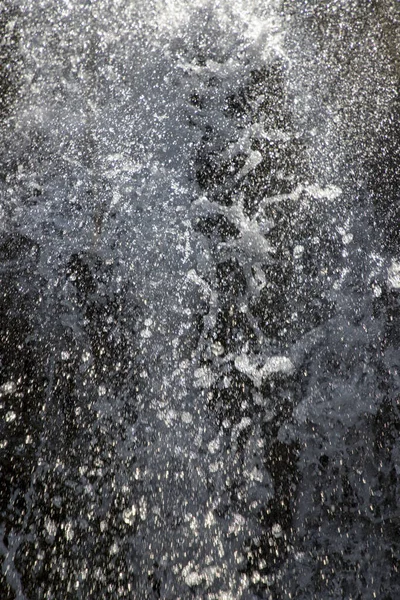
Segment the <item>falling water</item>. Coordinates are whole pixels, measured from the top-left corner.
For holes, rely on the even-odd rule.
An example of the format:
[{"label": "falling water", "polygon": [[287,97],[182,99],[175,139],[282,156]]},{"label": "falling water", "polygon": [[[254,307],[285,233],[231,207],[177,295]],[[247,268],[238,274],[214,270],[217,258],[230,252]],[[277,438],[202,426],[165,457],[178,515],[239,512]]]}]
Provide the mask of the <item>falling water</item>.
[{"label": "falling water", "polygon": [[0,7],[0,122],[0,412],[0,510],[1,598],[6,600],[131,599],[392,599],[400,592],[399,465],[400,316],[398,83],[399,78],[398,2],[226,0],[5,0]]}]

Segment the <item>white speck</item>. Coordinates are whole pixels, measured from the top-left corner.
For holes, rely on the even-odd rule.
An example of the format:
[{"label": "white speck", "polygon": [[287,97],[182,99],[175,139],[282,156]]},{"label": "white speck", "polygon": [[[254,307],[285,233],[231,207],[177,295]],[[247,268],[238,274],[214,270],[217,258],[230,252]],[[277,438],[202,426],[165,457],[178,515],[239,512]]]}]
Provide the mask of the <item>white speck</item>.
[{"label": "white speck", "polygon": [[272,533],[275,538],[279,538],[282,537],[283,533],[281,525],[277,523],[275,523],[272,527]]},{"label": "white speck", "polygon": [[260,573],[257,571],[255,571],[252,576],[252,582],[253,584],[257,584],[260,580],[261,578]]},{"label": "white speck", "polygon": [[373,295],[377,298],[381,296],[382,292],[382,288],[378,285],[377,284],[373,286]]},{"label": "white speck", "polygon": [[143,521],[145,521],[147,517],[147,503],[145,497],[142,497],[139,502],[139,511],[140,519]]},{"label": "white speck", "polygon": [[296,245],[293,250],[293,256],[295,259],[299,259],[303,253],[304,251],[304,246],[300,245]]},{"label": "white speck", "polygon": [[268,375],[276,372],[280,372],[288,374],[292,373],[295,369],[293,364],[289,358],[282,356],[274,356],[267,359],[262,369],[264,375]]},{"label": "white speck", "polygon": [[212,512],[210,511],[209,511],[206,516],[204,522],[205,526],[208,528],[215,524],[215,518]]},{"label": "white speck", "polygon": [[223,355],[225,350],[224,349],[223,345],[219,342],[215,342],[211,344],[211,349],[214,355],[217,356],[221,356]]},{"label": "white speck", "polygon": [[116,190],[114,190],[112,194],[111,206],[113,207],[121,201],[122,197],[120,193]]},{"label": "white speck", "polygon": [[343,244],[347,245],[348,244],[353,240],[353,234],[349,233],[345,233],[342,237]]},{"label": "white speck", "polygon": [[104,385],[100,385],[98,388],[98,392],[99,396],[104,396],[106,393],[106,387]]},{"label": "white speck", "polygon": [[184,575],[184,577],[185,583],[189,586],[196,586],[201,584],[203,579],[202,575],[198,573],[195,571],[191,571]]},{"label": "white speck", "polygon": [[213,454],[218,450],[220,445],[220,441],[219,438],[217,438],[213,440],[208,444],[208,449],[211,454]]},{"label": "white speck", "polygon": [[183,412],[181,416],[181,419],[183,422],[188,424],[192,422],[193,419],[191,414],[188,412]]},{"label": "white speck", "polygon": [[389,266],[388,273],[388,284],[389,288],[394,289],[400,289],[400,263],[394,260],[393,259],[390,268]]},{"label": "white speck", "polygon": [[245,525],[245,518],[241,515],[237,513],[233,514],[233,519],[230,525],[228,530],[228,534],[233,534],[238,535],[243,529]]},{"label": "white speck", "polygon": [[209,471],[212,473],[217,473],[220,468],[220,464],[217,460],[217,462],[213,463],[212,462],[209,466]]},{"label": "white speck", "polygon": [[314,198],[319,199],[335,200],[337,198],[342,194],[342,190],[337,186],[329,185],[324,188],[322,188],[316,185],[310,185],[305,187],[305,190],[309,192]]},{"label": "white speck", "polygon": [[14,381],[9,381],[0,386],[0,395],[5,395],[14,393],[16,391],[17,387]]},{"label": "white speck", "polygon": [[85,350],[82,354],[82,358],[83,362],[88,362],[90,360],[91,356],[90,352],[86,351]]},{"label": "white speck", "polygon": [[117,554],[119,550],[119,546],[118,546],[117,542],[114,542],[111,547],[110,549],[110,553],[111,555],[115,555]]},{"label": "white speck", "polygon": [[16,414],[14,411],[10,411],[6,413],[5,418],[6,422],[9,423],[13,422],[16,418]]},{"label": "white speck", "polygon": [[55,522],[50,519],[51,518],[46,517],[44,522],[45,528],[47,532],[50,536],[55,536],[57,531],[57,526]]},{"label": "white speck", "polygon": [[194,371],[195,382],[194,383],[195,387],[202,388],[209,388],[214,383],[216,378],[214,374],[206,367],[200,367]]},{"label": "white speck", "polygon": [[132,526],[134,523],[137,510],[135,505],[132,505],[130,509],[125,509],[122,514],[123,519],[126,524]]},{"label": "white speck", "polygon": [[74,535],[74,531],[71,523],[69,521],[65,526],[65,535],[67,540],[70,541],[73,539]]},{"label": "white speck", "polygon": [[293,364],[289,358],[282,356],[274,356],[267,358],[262,366],[259,367],[255,359],[254,363],[247,354],[243,353],[235,358],[234,364],[237,369],[252,379],[253,382],[256,387],[260,387],[264,379],[270,375],[277,373],[291,374],[295,369]]},{"label": "white speck", "polygon": [[70,352],[66,351],[62,351],[61,354],[61,359],[64,360],[68,360],[70,357]]},{"label": "white speck", "polygon": [[251,425],[251,419],[248,417],[243,417],[236,427],[234,428],[237,429],[239,431],[241,431],[245,429]]},{"label": "white speck", "polygon": [[251,481],[255,481],[262,482],[263,480],[263,475],[261,471],[255,467],[254,467],[252,471],[249,473],[249,477]]},{"label": "white speck", "polygon": [[140,334],[142,338],[147,339],[149,339],[152,335],[152,331],[151,333],[150,329],[146,328],[147,329],[143,329]]}]

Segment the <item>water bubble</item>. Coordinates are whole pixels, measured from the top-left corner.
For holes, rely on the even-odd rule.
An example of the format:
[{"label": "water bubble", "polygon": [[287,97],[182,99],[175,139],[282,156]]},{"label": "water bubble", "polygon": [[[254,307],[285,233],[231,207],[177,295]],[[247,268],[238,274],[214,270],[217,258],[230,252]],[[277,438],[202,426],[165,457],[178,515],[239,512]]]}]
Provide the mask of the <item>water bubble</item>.
[{"label": "water bubble", "polygon": [[17,388],[16,383],[13,381],[9,381],[0,386],[0,395],[6,395],[11,394],[15,392]]},{"label": "water bubble", "polygon": [[136,507],[137,506],[133,505],[131,507],[124,510],[122,514],[123,520],[127,525],[131,526],[134,524],[137,511]]},{"label": "water bubble", "polygon": [[221,356],[224,354],[225,350],[223,345],[219,342],[215,342],[211,345],[211,349],[214,355],[217,356]]},{"label": "water bubble", "polygon": [[296,245],[293,250],[293,256],[295,259],[299,259],[302,255],[304,252],[304,246],[302,245]]},{"label": "water bubble", "polygon": [[9,423],[13,422],[16,418],[17,415],[16,414],[14,411],[10,411],[6,413],[5,418],[6,422]]},{"label": "water bubble", "polygon": [[181,420],[185,423],[188,424],[192,422],[193,420],[192,415],[188,412],[183,412],[181,416]]},{"label": "water bubble", "polygon": [[282,537],[283,533],[281,525],[279,523],[275,523],[272,527],[272,533],[275,538],[277,538],[277,539]]}]

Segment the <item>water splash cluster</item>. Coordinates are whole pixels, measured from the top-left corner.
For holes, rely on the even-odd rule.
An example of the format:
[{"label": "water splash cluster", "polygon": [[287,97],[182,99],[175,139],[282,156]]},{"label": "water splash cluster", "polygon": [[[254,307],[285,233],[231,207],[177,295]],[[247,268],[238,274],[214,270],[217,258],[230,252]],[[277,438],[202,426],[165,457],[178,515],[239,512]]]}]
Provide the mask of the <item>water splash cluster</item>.
[{"label": "water splash cluster", "polygon": [[1,459],[0,512],[1,594],[5,599],[95,598],[242,598],[389,598],[400,588],[398,533],[398,292],[396,99],[395,6],[387,2],[388,12],[350,2],[234,2],[88,1],[20,0],[6,3],[0,22],[5,41],[0,52],[8,71],[1,75],[0,280],[0,361]]}]

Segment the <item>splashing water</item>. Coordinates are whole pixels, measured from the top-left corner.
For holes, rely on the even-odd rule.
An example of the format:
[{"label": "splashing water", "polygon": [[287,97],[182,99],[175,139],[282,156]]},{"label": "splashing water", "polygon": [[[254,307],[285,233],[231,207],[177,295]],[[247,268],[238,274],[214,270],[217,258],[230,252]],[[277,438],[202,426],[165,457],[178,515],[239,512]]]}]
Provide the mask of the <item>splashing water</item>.
[{"label": "splashing water", "polygon": [[[1,515],[0,550],[3,560],[0,588],[5,599],[96,598],[205,598],[209,599],[302,598],[388,598],[400,589],[398,523],[398,306],[397,169],[377,152],[398,161],[396,130],[398,67],[395,57],[397,6],[389,1],[387,14],[352,2],[323,3],[274,1],[87,1],[21,0],[7,3],[0,15],[4,59],[10,74],[0,79],[2,141],[0,271],[2,297],[0,304]],[[381,173],[385,195],[370,174]]]}]

